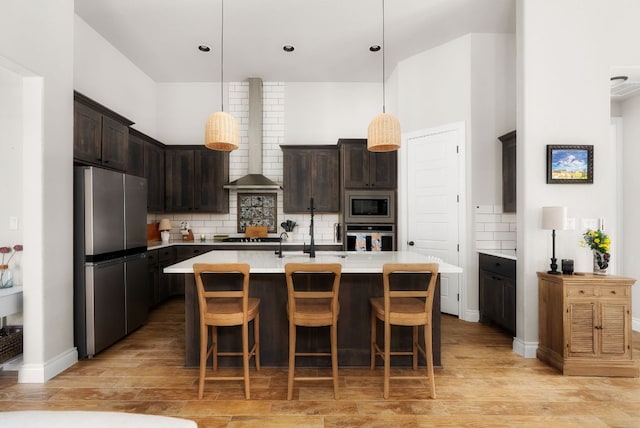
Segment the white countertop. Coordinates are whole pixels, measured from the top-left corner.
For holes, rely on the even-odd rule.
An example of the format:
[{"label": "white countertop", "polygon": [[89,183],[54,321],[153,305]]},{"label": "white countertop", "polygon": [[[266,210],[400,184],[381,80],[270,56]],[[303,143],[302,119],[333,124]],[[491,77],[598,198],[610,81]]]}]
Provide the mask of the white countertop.
[{"label": "white countertop", "polygon": [[[386,263],[422,263],[435,261],[431,258],[415,252],[406,251],[386,252],[354,252],[316,251],[316,258],[310,258],[308,254],[304,254],[299,251],[284,252],[284,258],[279,258],[271,251],[250,250],[244,251],[220,250],[222,251],[212,251],[164,268],[163,273],[193,273],[193,263],[247,263],[251,266],[250,273],[284,273],[284,265],[291,262],[302,263],[341,263],[343,273],[382,273],[382,266]],[[439,273],[462,273],[462,268],[446,263],[439,262]]]},{"label": "white countertop", "polygon": [[507,259],[516,260],[517,260],[517,257],[516,250],[502,250],[498,249],[500,250],[478,250],[478,253],[490,255]]},{"label": "white countertop", "polygon": [[[278,246],[279,242],[253,242],[249,243],[245,242],[226,242],[214,240],[208,240],[202,241],[197,239],[193,241],[170,240],[168,244],[164,244],[159,241],[152,241],[148,242],[147,250],[154,250],[173,246],[194,245],[221,246],[229,247],[240,246],[246,247],[248,245],[254,246],[257,248],[267,246]],[[295,241],[283,241],[282,245],[286,248],[288,246],[301,246],[304,244],[309,245],[309,242]],[[343,243],[329,241],[331,242],[316,242],[313,244],[317,247],[334,246],[341,246]]]}]

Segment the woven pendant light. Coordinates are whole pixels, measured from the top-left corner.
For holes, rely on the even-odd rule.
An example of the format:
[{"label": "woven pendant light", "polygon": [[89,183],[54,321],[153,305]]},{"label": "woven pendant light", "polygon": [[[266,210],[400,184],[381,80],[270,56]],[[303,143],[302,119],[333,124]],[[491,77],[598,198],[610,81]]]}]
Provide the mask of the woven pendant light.
[{"label": "woven pendant light", "polygon": [[205,129],[205,146],[210,149],[221,151],[231,151],[237,149],[239,145],[239,127],[235,118],[229,114],[224,112],[223,98],[224,64],[224,0],[221,0],[221,7],[221,76],[220,80],[221,102],[221,111],[211,114],[207,121]]},{"label": "woven pendant light", "polygon": [[367,147],[369,151],[378,152],[386,152],[400,149],[401,139],[401,130],[399,121],[395,116],[386,113],[385,108],[385,55],[384,32],[384,0],[382,0],[382,73],[383,95],[383,112],[375,117],[370,123],[368,127]]}]

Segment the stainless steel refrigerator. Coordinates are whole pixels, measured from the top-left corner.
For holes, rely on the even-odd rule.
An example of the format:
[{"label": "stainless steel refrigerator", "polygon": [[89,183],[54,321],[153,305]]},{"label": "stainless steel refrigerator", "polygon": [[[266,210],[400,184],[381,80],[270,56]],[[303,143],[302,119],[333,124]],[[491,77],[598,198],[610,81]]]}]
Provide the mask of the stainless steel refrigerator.
[{"label": "stainless steel refrigerator", "polygon": [[94,167],[74,167],[74,332],[79,358],[91,357],[133,331],[145,322],[148,314],[148,282],[146,252],[147,248],[146,229],[147,183],[143,178]]}]

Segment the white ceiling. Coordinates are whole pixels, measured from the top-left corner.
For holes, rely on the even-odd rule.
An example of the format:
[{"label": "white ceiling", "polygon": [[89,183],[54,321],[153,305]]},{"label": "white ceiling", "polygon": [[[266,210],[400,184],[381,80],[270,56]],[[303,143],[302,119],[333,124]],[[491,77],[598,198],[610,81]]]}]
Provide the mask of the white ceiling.
[{"label": "white ceiling", "polygon": [[[382,0],[226,0],[224,4],[224,81],[239,81],[253,76],[269,81],[354,81],[369,82],[382,81],[382,53],[371,53],[368,48],[373,44],[382,44]],[[220,42],[221,0],[75,0],[75,12],[86,22],[156,82],[220,81]],[[385,0],[385,20],[386,66],[388,75],[398,61],[468,33],[515,33],[515,0]],[[199,44],[208,44],[212,49],[207,55],[196,49]],[[295,45],[294,53],[285,53],[281,47],[286,44]]]}]

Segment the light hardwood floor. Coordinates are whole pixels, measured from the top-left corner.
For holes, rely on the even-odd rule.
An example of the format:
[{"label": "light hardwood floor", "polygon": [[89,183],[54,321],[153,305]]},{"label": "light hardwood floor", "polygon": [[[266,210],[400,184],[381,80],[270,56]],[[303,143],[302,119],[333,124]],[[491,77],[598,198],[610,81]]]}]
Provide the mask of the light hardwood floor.
[{"label": "light hardwood floor", "polygon": [[[640,427],[640,380],[636,378],[565,377],[535,359],[524,359],[512,352],[511,338],[486,325],[461,321],[449,316],[443,316],[443,367],[436,369],[437,400],[429,400],[426,386],[412,381],[392,382],[390,399],[382,400],[382,370],[340,368],[340,400],[334,401],[330,382],[306,383],[294,388],[294,401],[286,401],[287,374],[285,369],[264,368],[259,372],[251,371],[251,401],[244,401],[241,382],[207,383],[203,400],[197,400],[197,369],[183,368],[183,300],[175,299],[153,311],[147,324],[128,337],[92,359],[82,361],[45,384],[17,384],[15,372],[0,372],[0,411],[44,409],[49,410],[107,410],[177,416],[195,420],[200,427],[394,427],[438,426],[545,427]],[[636,363],[640,362],[640,333],[634,333],[634,352]]]}]

